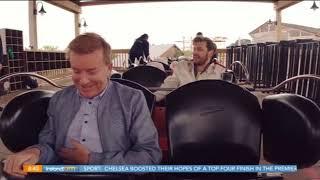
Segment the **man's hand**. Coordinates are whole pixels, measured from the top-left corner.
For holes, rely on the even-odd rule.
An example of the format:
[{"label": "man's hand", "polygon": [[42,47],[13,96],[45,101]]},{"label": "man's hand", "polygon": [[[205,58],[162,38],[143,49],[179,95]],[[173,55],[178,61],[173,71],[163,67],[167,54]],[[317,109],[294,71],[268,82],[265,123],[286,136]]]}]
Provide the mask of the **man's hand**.
[{"label": "man's hand", "polygon": [[37,163],[39,159],[40,154],[40,150],[37,148],[30,148],[14,154],[8,156],[4,162],[4,172],[5,172],[12,176],[24,178],[23,177],[28,174],[25,172],[23,172],[23,165],[32,165]]},{"label": "man's hand", "polygon": [[90,152],[86,147],[79,142],[73,139],[71,139],[71,143],[73,147],[74,148],[61,148],[58,152],[59,156],[62,158],[64,163],[69,164],[87,164],[89,160],[89,156]]},{"label": "man's hand", "polygon": [[1,70],[3,66],[0,62],[0,70]]}]

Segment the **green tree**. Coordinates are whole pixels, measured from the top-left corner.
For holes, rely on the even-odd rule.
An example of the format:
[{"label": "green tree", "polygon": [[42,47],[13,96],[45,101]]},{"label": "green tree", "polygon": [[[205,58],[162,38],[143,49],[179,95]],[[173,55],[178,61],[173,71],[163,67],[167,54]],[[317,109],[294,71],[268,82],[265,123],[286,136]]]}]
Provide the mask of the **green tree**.
[{"label": "green tree", "polygon": [[184,56],[188,57],[192,56],[192,51],[190,50],[184,50],[186,51],[182,51]]},{"label": "green tree", "polygon": [[58,50],[58,46],[46,45],[44,45],[41,49],[41,50],[50,51],[57,51]]},{"label": "green tree", "polygon": [[179,58],[177,57],[182,56],[184,55],[184,52],[183,52],[179,50],[178,50],[175,55],[175,58]]}]

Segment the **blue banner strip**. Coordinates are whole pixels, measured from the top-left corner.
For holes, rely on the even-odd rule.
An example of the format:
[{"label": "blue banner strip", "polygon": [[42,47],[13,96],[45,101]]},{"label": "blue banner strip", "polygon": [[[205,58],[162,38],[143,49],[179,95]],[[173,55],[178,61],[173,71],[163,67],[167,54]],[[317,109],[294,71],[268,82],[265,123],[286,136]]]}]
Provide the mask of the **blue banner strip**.
[{"label": "blue banner strip", "polygon": [[297,165],[43,165],[42,172],[49,173],[69,173],[67,172],[74,173],[255,173],[259,172],[261,173],[288,172],[297,172]]}]

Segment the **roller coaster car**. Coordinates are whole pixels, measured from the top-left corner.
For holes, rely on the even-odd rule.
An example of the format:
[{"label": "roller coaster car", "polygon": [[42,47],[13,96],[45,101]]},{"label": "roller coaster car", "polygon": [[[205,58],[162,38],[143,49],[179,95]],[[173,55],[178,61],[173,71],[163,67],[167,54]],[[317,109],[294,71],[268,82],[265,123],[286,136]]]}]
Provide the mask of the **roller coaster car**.
[{"label": "roller coaster car", "polygon": [[[166,102],[166,117],[169,147],[169,164],[204,164],[208,165],[219,164],[259,164],[260,156],[261,134],[263,134],[263,150],[265,159],[275,164],[296,164],[300,168],[311,166],[319,160],[320,154],[320,109],[315,103],[301,96],[292,94],[282,94],[269,96],[264,99],[261,108],[256,97],[240,86],[221,80],[202,80],[185,85],[175,90],[168,95]],[[15,97],[5,106],[0,118],[0,133],[2,141],[9,150],[16,152],[37,143],[37,135],[47,120],[46,109],[50,98],[54,93],[50,91],[32,90]],[[137,179],[138,175],[118,174],[56,174],[52,175],[44,174],[30,175],[29,178],[51,179]],[[211,175],[205,174],[182,175],[178,176],[165,174],[165,178],[176,178],[180,179],[191,178],[197,179],[201,178],[252,179],[257,178],[257,174],[235,174],[231,175],[215,174]],[[148,90],[144,91],[151,112],[154,104],[154,99]],[[139,89],[144,87],[126,80],[115,80],[121,83]]]},{"label": "roller coaster car", "polygon": [[[320,108],[312,101],[299,95],[293,94],[285,94],[271,95],[263,98],[262,110],[256,97],[248,91],[236,85],[225,81],[217,80],[203,80],[188,84],[177,89],[168,95],[166,99],[166,114],[168,131],[169,153],[169,162],[173,164],[259,164],[260,156],[260,138],[263,133],[263,146],[264,158],[270,162],[276,164],[288,164],[297,165],[298,168],[303,168],[311,166],[317,162],[320,158]],[[243,179],[254,178],[255,174],[231,174],[214,174],[209,178],[226,179]]]}]

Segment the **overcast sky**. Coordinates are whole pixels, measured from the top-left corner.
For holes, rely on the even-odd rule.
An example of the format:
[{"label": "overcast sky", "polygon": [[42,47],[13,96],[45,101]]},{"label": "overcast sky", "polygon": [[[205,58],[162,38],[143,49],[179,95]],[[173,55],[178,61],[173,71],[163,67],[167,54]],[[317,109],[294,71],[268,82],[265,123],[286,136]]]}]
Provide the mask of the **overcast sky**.
[{"label": "overcast sky", "polygon": [[[227,45],[240,38],[250,38],[248,33],[269,19],[275,20],[275,13],[272,3],[230,2],[205,2],[172,2],[150,3],[141,3],[110,5],[84,7],[81,16],[85,18],[89,27],[85,30],[99,33],[111,44],[114,49],[123,48],[129,48],[137,37],[144,33],[148,33],[150,44],[170,44],[175,43],[182,48],[182,43],[178,42],[184,38],[188,42],[199,30],[205,35],[212,38],[218,36],[228,37],[226,44]],[[56,7],[47,3],[43,3],[44,7],[47,12],[44,16],[38,16],[38,33],[39,47],[46,45],[52,45],[57,46],[61,49],[65,48],[67,44],[74,36],[73,14]],[[0,1],[0,28],[10,28],[23,30],[24,34],[24,43],[27,48],[28,44],[28,1]],[[287,9],[282,12],[282,18],[283,22],[296,24],[320,28],[320,9],[314,11],[310,9],[313,1],[304,1]],[[80,30],[84,33],[84,28]],[[317,5],[320,6],[319,0]]]}]

